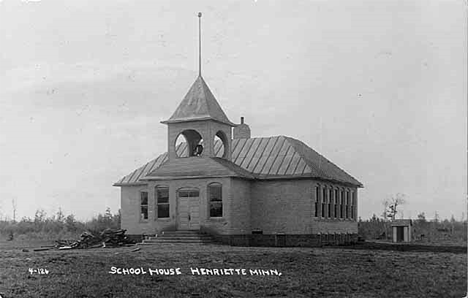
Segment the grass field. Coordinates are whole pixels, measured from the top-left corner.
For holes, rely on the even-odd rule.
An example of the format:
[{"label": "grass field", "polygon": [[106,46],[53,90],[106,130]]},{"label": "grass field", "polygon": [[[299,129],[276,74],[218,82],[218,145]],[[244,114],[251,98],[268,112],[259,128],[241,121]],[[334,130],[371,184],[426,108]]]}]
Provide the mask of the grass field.
[{"label": "grass field", "polygon": [[[61,251],[55,250],[35,252],[31,250],[24,252],[24,248],[39,247],[42,243],[0,242],[0,296],[5,297],[399,297],[465,297],[467,287],[466,250],[428,250],[420,249],[405,251],[394,250],[390,247],[360,247],[356,249],[346,247],[324,248],[271,248],[235,247],[210,245],[202,246],[194,245],[183,247],[171,245],[143,247],[139,251],[131,252],[134,247],[106,248]],[[192,275],[190,268],[229,269],[246,269],[246,275],[210,275]],[[147,274],[110,274],[112,266],[119,268],[142,268]],[[149,269],[155,269],[180,268],[182,274],[165,276],[149,273]],[[250,275],[250,269],[277,270],[282,275]],[[31,273],[30,269],[47,269],[49,274]]]}]

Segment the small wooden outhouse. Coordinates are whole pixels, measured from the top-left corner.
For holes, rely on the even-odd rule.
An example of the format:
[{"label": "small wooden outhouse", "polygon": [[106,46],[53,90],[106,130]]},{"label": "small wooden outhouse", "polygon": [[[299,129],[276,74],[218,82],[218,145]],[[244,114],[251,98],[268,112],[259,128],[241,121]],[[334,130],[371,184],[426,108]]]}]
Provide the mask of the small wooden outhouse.
[{"label": "small wooden outhouse", "polygon": [[411,242],[412,236],[412,220],[408,219],[396,219],[398,220],[394,220],[391,224],[392,230],[392,238],[393,242]]}]

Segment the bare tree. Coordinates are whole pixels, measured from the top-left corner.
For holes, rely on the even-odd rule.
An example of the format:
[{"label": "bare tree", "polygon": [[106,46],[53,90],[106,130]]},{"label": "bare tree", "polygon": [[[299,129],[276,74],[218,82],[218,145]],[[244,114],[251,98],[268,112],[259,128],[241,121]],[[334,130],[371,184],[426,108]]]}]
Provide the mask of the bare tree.
[{"label": "bare tree", "polygon": [[385,209],[385,216],[393,221],[394,221],[396,216],[399,211],[398,210],[398,206],[400,206],[406,203],[405,195],[400,193],[398,193],[389,199],[388,199],[383,202]]},{"label": "bare tree", "polygon": [[388,219],[387,215],[387,211],[389,206],[389,199],[386,199],[382,201],[383,209],[382,216],[385,221],[389,220]]}]

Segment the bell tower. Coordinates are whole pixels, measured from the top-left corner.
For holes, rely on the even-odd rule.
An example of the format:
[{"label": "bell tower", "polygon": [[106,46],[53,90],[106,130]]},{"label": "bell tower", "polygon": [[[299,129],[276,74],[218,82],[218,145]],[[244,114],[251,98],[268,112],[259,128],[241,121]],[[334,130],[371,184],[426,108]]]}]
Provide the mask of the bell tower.
[{"label": "bell tower", "polygon": [[[218,156],[231,161],[232,128],[237,126],[229,120],[212,93],[201,74],[201,13],[199,13],[199,73],[197,78],[171,117],[168,120],[160,122],[168,125],[168,157],[169,161],[179,158],[189,157],[214,157]],[[176,143],[179,136],[183,136],[186,142],[185,153],[178,155],[177,150]],[[218,139],[216,143],[214,139]]]}]

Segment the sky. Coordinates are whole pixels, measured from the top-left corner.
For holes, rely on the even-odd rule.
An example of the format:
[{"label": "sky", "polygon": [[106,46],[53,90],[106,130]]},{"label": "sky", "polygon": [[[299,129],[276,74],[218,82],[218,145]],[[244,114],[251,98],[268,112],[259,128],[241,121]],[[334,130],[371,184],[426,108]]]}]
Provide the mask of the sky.
[{"label": "sky", "polygon": [[0,0],[0,216],[12,219],[14,200],[16,205],[16,218],[33,217],[36,210],[43,209],[50,215],[60,208],[67,214],[73,213],[78,219],[89,219],[109,207],[115,213],[120,207],[120,189],[111,184],[167,150],[167,127],[159,122],[169,118],[196,78],[198,70],[198,11],[202,12],[202,74],[230,120],[237,123],[242,115],[251,128],[253,137],[285,135],[301,140],[365,184],[359,191],[359,215],[364,219],[383,212],[383,201],[401,193],[407,198],[398,217],[415,218],[422,211],[431,219],[436,211],[441,218],[467,218],[467,12],[465,0],[304,1],[240,0],[233,1],[71,0]]}]

